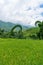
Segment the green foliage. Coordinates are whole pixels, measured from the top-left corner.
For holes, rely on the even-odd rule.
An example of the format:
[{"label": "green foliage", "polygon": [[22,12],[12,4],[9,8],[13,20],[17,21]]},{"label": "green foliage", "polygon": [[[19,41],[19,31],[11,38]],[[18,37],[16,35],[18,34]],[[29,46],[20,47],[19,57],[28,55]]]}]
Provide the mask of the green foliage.
[{"label": "green foliage", "polygon": [[4,37],[4,29],[1,29],[0,27],[0,36],[1,38]]},{"label": "green foliage", "polygon": [[15,28],[19,27],[21,32],[22,30],[22,26],[18,24],[14,26],[11,31],[12,32]]},{"label": "green foliage", "polygon": [[[22,26],[17,24],[17,25],[14,26],[11,30],[11,34],[13,37],[22,39],[23,38],[22,27]],[[20,28],[18,32],[17,29],[15,33],[15,31],[16,27],[18,30],[18,26]]]},{"label": "green foliage", "polygon": [[[16,38],[20,39],[18,38],[22,39],[23,37],[22,26],[20,25],[15,25],[11,30],[10,32],[5,32],[5,30],[4,29],[0,29],[0,38]],[[19,26],[19,29],[20,27],[19,31],[17,31]],[[15,32],[16,27],[17,29]]]},{"label": "green foliage", "polygon": [[36,32],[37,34],[39,30],[39,28],[37,27],[32,27],[34,28],[27,29],[27,30],[23,32],[24,37],[27,39],[38,39],[37,36]]},{"label": "green foliage", "polygon": [[36,21],[35,24],[37,27],[33,27],[26,30],[23,30],[22,26],[18,24],[12,27],[12,28],[9,32],[4,30],[4,29],[1,28],[0,31],[0,38],[11,38],[24,39],[43,39],[43,20],[42,22],[38,21]]},{"label": "green foliage", "polygon": [[35,25],[38,24],[39,28],[39,33],[38,31],[37,36],[40,38],[38,39],[43,39],[43,20],[42,22],[38,21],[36,21]]}]

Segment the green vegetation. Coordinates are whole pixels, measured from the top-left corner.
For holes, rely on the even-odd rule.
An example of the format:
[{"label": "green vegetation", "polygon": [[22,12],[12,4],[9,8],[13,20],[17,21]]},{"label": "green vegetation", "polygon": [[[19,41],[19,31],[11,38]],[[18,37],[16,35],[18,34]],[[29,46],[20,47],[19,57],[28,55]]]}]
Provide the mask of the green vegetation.
[{"label": "green vegetation", "polygon": [[[24,31],[21,25],[17,25],[13,26],[11,30],[9,32],[4,30],[5,29],[0,28],[0,65],[43,65],[43,39],[42,41],[43,37],[43,20],[42,22],[38,21],[36,21],[35,25],[39,25],[37,27],[33,27],[29,29],[25,30]],[[40,39],[42,40],[39,40]],[[34,40],[34,41],[33,42],[33,40]]]},{"label": "green vegetation", "polygon": [[34,27],[29,29],[28,29],[23,32],[24,36],[25,37],[27,38],[25,39],[38,39],[37,36],[38,31],[39,33],[39,28],[38,27]]},{"label": "green vegetation", "polygon": [[43,65],[43,40],[33,40],[35,41],[31,40],[22,40],[18,39],[20,40],[16,39],[15,40],[13,39],[0,39],[0,65]]},{"label": "green vegetation", "polygon": [[[22,39],[23,38],[22,27],[21,25],[16,25],[11,29],[11,33],[10,31],[11,35],[9,36],[13,36],[13,37]],[[16,27],[17,29],[15,33],[15,31]]]},{"label": "green vegetation", "polygon": [[[0,20],[0,28],[4,29],[6,31],[10,31],[16,24],[17,26],[17,23],[13,23]],[[22,25],[23,30],[27,30],[25,29],[32,27],[30,25],[28,26]],[[18,22],[18,24],[19,24],[19,23]]]},{"label": "green vegetation", "polygon": [[23,30],[22,26],[18,24],[12,27],[12,29],[8,32],[7,33],[4,29],[0,29],[0,38],[9,38],[22,39],[43,39],[43,20],[42,22],[38,21],[35,22],[36,27],[28,28],[30,29]]},{"label": "green vegetation", "polygon": [[38,31],[37,35],[39,39],[43,39],[43,20],[42,22],[38,21],[36,21],[35,25],[38,24],[39,29],[39,33]]}]

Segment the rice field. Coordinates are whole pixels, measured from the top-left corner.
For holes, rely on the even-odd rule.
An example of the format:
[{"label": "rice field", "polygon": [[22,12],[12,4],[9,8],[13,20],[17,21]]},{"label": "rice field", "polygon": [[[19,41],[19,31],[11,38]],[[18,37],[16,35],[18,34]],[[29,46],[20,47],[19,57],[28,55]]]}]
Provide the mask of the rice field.
[{"label": "rice field", "polygon": [[23,39],[25,40],[21,39],[23,40],[17,39],[0,39],[0,65],[43,65],[43,40],[27,40]]}]

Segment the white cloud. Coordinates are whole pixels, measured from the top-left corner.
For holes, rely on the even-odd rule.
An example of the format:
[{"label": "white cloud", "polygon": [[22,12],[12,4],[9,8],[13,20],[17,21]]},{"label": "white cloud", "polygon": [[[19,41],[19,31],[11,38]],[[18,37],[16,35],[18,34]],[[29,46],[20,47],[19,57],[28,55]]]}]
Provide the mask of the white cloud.
[{"label": "white cloud", "polygon": [[[34,25],[35,21],[38,20],[43,20],[43,16],[41,16],[42,11],[43,13],[43,8],[40,8],[40,4],[43,4],[43,0],[0,0],[0,19],[6,21],[11,21],[15,23],[20,23],[23,24],[27,25],[30,24],[30,25]],[[15,22],[15,21],[16,21],[17,22]]]}]

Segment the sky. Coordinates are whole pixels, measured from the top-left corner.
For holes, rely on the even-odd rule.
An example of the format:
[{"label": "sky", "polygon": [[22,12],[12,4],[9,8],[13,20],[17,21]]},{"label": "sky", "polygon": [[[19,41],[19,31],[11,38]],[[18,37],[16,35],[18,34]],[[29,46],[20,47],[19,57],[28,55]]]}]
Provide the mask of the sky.
[{"label": "sky", "polygon": [[7,21],[10,22],[17,23],[25,25],[30,25],[34,26],[35,22],[35,21],[39,20],[42,21],[43,19],[43,0],[0,0],[0,20],[6,21],[7,23]]}]

